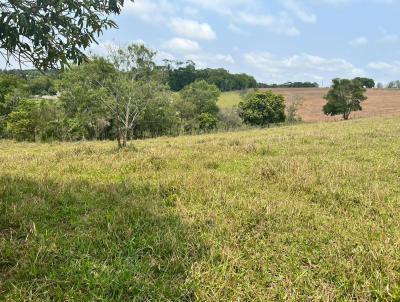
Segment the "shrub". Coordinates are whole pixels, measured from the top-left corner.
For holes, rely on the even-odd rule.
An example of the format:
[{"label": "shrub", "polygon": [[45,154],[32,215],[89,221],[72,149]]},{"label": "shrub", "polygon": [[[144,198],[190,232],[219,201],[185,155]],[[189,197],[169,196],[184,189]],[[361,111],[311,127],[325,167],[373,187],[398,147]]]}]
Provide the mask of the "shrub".
[{"label": "shrub", "polygon": [[199,129],[203,131],[210,131],[216,128],[217,127],[218,119],[213,115],[209,113],[203,113],[199,115],[198,120]]},{"label": "shrub", "polygon": [[34,141],[37,127],[39,123],[39,112],[37,102],[33,100],[21,100],[19,105],[17,109],[9,114],[7,120],[7,132],[14,138],[18,140],[23,140]]},{"label": "shrub", "polygon": [[303,105],[303,101],[304,101],[303,97],[296,95],[291,95],[287,100],[287,110],[286,108],[287,114],[287,120],[289,123],[298,122],[302,120],[301,117],[296,113],[298,113],[298,109]]},{"label": "shrub", "polygon": [[236,129],[242,126],[242,121],[239,115],[238,110],[238,109],[234,107],[235,108],[225,108],[221,109],[218,115],[219,121],[220,119],[219,128],[220,128],[224,130],[229,130]]},{"label": "shrub", "polygon": [[274,123],[285,122],[285,107],[284,98],[282,95],[273,93],[272,91],[267,91],[265,92],[254,92],[247,95],[244,100],[239,103],[239,114],[242,119],[247,124],[259,126],[265,126]]}]

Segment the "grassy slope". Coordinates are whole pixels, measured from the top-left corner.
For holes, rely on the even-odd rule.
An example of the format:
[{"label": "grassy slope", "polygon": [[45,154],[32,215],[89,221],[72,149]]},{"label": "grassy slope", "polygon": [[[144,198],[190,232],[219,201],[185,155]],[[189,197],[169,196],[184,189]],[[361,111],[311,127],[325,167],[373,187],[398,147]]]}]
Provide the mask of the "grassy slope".
[{"label": "grassy slope", "polygon": [[231,92],[223,92],[220,97],[218,101],[218,106],[221,108],[231,108],[234,106],[238,105],[241,99],[241,96],[239,92],[235,91]]},{"label": "grassy slope", "polygon": [[136,142],[137,150],[116,151],[113,143],[37,144],[0,142],[0,297],[10,301],[55,301],[145,301],[266,301],[395,300],[400,300],[400,119],[381,119],[377,118],[347,122],[302,125],[265,130],[189,137],[167,138]]}]

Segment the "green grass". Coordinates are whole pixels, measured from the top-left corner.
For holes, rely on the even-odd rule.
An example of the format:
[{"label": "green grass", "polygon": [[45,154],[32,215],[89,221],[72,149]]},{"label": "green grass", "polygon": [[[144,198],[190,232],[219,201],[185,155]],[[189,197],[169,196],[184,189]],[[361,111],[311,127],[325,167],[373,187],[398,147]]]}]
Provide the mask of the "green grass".
[{"label": "green grass", "polygon": [[243,132],[137,141],[134,147],[118,152],[112,142],[41,144],[0,142],[0,300],[11,301],[400,301],[400,118],[376,118],[345,122],[313,124]]},{"label": "green grass", "polygon": [[235,91],[231,92],[222,92],[217,104],[221,108],[231,108],[234,106],[238,105],[241,100],[241,96],[239,92]]}]

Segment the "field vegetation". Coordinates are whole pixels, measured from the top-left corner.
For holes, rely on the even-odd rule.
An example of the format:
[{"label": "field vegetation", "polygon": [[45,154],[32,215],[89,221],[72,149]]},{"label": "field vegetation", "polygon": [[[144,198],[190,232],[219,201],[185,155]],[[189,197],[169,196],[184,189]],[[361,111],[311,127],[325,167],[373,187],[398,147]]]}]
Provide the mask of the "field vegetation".
[{"label": "field vegetation", "polygon": [[9,301],[355,301],[400,301],[400,173],[400,118],[374,118],[334,123],[306,124],[269,129],[207,135],[140,140],[119,151],[113,142],[36,143],[0,141],[0,300]]},{"label": "field vegetation", "polygon": [[[270,88],[261,90],[271,90],[275,93],[283,95],[288,102],[294,97],[298,97],[302,99],[302,104],[298,109],[298,114],[304,122],[336,121],[343,118],[339,116],[328,116],[324,114],[322,109],[327,101],[323,98],[328,92],[329,88]],[[380,116],[392,117],[393,116],[400,116],[400,89],[378,89],[367,89],[366,96],[369,98],[363,102],[361,111],[354,112],[350,115],[350,119]],[[222,108],[231,108],[238,105],[241,99],[242,92],[235,91],[237,92],[226,92],[222,93],[218,101],[218,106]]]}]

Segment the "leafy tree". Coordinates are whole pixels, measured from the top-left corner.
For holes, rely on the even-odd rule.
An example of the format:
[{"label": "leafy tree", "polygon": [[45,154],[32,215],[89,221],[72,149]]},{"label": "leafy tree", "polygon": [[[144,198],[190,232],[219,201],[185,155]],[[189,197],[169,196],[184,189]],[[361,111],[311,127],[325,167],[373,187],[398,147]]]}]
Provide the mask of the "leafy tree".
[{"label": "leafy tree", "polygon": [[368,88],[374,88],[375,86],[375,81],[373,79],[360,77],[357,77],[353,80],[359,81],[363,87]]},{"label": "leafy tree", "polygon": [[388,83],[388,88],[393,89],[399,89],[400,87],[400,81],[398,80],[394,81],[392,81]]},{"label": "leafy tree", "polygon": [[7,133],[6,128],[7,123],[6,122],[8,114],[18,107],[20,100],[24,98],[29,97],[29,90],[26,81],[15,75],[9,74],[0,74],[0,137],[6,137]]},{"label": "leafy tree", "polygon": [[285,121],[285,107],[284,98],[282,95],[273,93],[272,91],[268,91],[262,92],[257,91],[247,95],[239,104],[239,114],[243,121],[247,124],[259,126],[264,126],[268,125],[272,123],[277,123]]},{"label": "leafy tree", "polygon": [[141,44],[132,44],[125,48],[116,50],[111,56],[112,61],[118,71],[116,79],[101,84],[102,87],[106,89],[110,97],[106,101],[107,108],[112,112],[117,131],[118,147],[125,147],[130,134],[151,101],[167,93],[167,87],[165,83],[165,77],[162,70],[158,69],[154,61],[156,53]]},{"label": "leafy tree", "polygon": [[38,103],[38,120],[37,131],[36,137],[42,141],[46,141],[63,140],[66,138],[65,119],[64,111],[62,106],[59,101],[49,100],[39,100]]},{"label": "leafy tree", "polygon": [[46,75],[40,75],[42,76],[38,76],[31,79],[29,79],[28,85],[32,95],[54,95],[56,94],[56,90],[54,86],[54,82],[53,79]]},{"label": "leafy tree", "polygon": [[214,69],[209,68],[205,69],[196,69],[195,63],[191,61],[185,62],[187,63],[170,61],[166,60],[166,68],[168,72],[168,84],[173,91],[180,91],[186,86],[196,81],[203,80],[210,84],[214,84],[222,91],[226,91],[239,90],[257,87],[257,82],[253,77],[246,74],[232,74],[228,71],[222,68]]},{"label": "leafy tree", "polygon": [[110,123],[109,121],[112,117],[105,103],[109,96],[107,90],[102,87],[101,83],[111,83],[117,75],[117,71],[113,65],[103,58],[95,58],[90,63],[86,63],[78,66],[74,66],[63,73],[58,84],[58,88],[61,94],[60,99],[61,105],[65,113],[65,125],[69,140],[84,139],[97,139],[103,136]]},{"label": "leafy tree", "polygon": [[40,1],[28,0],[6,0],[0,2],[0,47],[2,55],[9,61],[12,57],[18,62],[32,62],[37,69],[45,69],[57,67],[60,63],[62,67],[69,62],[82,63],[86,58],[82,50],[90,45],[106,29],[116,27],[115,22],[109,19],[108,15],[120,13],[125,0],[84,0],[80,1],[74,0],[59,1],[55,0],[44,0]]},{"label": "leafy tree", "polygon": [[215,84],[208,84],[205,80],[201,80],[193,83],[185,87],[184,89],[180,91],[180,95],[183,100],[190,103],[194,105],[194,112],[193,112],[196,116],[204,113],[208,113],[212,115],[216,115],[219,111],[219,107],[217,106],[217,102],[220,95],[220,91]]},{"label": "leafy tree", "polygon": [[21,78],[15,75],[4,74],[0,74],[0,103],[4,103],[6,96],[15,90],[13,89],[20,88],[26,84]]},{"label": "leafy tree", "polygon": [[39,123],[39,119],[37,102],[33,100],[21,100],[21,101],[17,109],[9,114],[7,120],[7,130],[12,137],[18,140],[22,140],[35,141],[36,135],[36,131]]},{"label": "leafy tree", "polygon": [[178,131],[178,126],[179,122],[173,102],[173,97],[169,90],[168,90],[163,87],[158,93],[154,93],[154,97],[149,99],[146,105],[142,115],[139,116],[133,129],[133,136],[142,138],[176,134]]},{"label": "leafy tree", "polygon": [[[66,72],[61,81],[61,98],[65,106],[66,114],[70,119],[69,125],[78,132],[82,132],[92,138],[100,137],[99,126],[105,126],[101,131],[109,131],[111,127],[119,147],[125,147],[128,141],[133,135],[135,127],[139,133],[146,131],[145,127],[139,127],[138,122],[148,122],[142,119],[144,115],[148,117],[152,115],[147,109],[152,106],[160,113],[156,106],[161,106],[165,108],[172,106],[162,70],[158,69],[153,60],[156,53],[142,45],[133,44],[123,49],[118,49],[113,52],[108,60],[103,58],[95,58],[90,62],[74,68]],[[152,131],[165,131],[160,127],[152,126]]]},{"label": "leafy tree", "polygon": [[315,82],[285,82],[287,83],[279,84],[274,84],[258,83],[257,86],[259,88],[318,88],[319,86],[319,84]]},{"label": "leafy tree", "polygon": [[199,130],[204,131],[210,131],[216,128],[217,127],[218,119],[215,115],[205,112],[206,113],[202,113],[197,117],[199,128]]},{"label": "leafy tree", "polygon": [[357,80],[339,79],[334,79],[333,84],[325,97],[327,101],[323,108],[323,112],[327,115],[342,115],[344,120],[348,120],[349,116],[353,111],[357,111],[362,110],[361,102],[368,98],[363,94],[367,91],[363,88],[362,83]]},{"label": "leafy tree", "polygon": [[166,61],[167,65],[168,77],[168,83],[170,87],[173,91],[179,91],[196,80],[196,72],[195,63],[189,60],[185,63],[181,62]]}]

